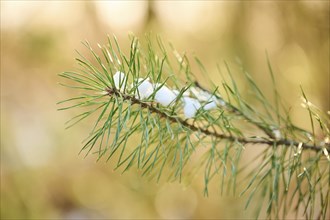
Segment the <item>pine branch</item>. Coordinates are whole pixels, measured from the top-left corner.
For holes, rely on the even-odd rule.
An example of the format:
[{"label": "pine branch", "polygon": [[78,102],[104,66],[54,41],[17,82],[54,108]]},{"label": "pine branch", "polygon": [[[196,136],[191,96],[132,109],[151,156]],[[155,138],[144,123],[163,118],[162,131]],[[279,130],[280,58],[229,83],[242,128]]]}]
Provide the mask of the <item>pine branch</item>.
[{"label": "pine branch", "polygon": [[[214,137],[218,139],[225,139],[232,142],[238,142],[244,144],[264,144],[272,146],[277,146],[284,145],[290,147],[295,146],[299,146],[304,149],[308,149],[316,151],[321,151],[324,149],[330,151],[329,143],[322,147],[323,146],[312,145],[304,143],[291,140],[283,139],[276,140],[254,139],[245,138],[232,136],[223,134],[200,127],[190,123],[186,120],[184,120],[178,117],[174,117],[163,112],[155,107],[153,103],[147,103],[140,100],[131,95],[122,93],[118,90],[114,88],[107,88],[106,91],[108,96],[117,96],[122,97],[126,100],[130,101],[132,104],[136,104],[140,106],[149,110],[150,112],[158,114],[161,117],[165,118],[174,123],[178,123],[182,126],[186,127],[193,131],[197,131],[202,133],[206,136],[210,136]],[[243,116],[247,119],[236,107],[231,106],[231,110],[236,113]],[[202,88],[196,81],[195,83],[197,87]],[[266,128],[256,125],[260,128],[264,130]],[[249,121],[253,124],[255,122]],[[206,90],[203,88],[204,92]]]},{"label": "pine branch", "polygon": [[[324,148],[328,151],[330,151],[330,143],[324,143],[324,146],[316,145],[315,144],[313,145],[308,144],[300,142],[297,142],[293,140],[284,139],[274,140],[260,140],[234,137],[213,133],[215,134],[209,133],[205,135],[210,135],[214,136],[218,138],[222,138],[227,139],[231,141],[238,141],[242,143],[249,144],[264,144],[272,146],[282,145],[291,146],[296,146],[301,145],[301,147],[305,149],[309,149],[317,151],[323,150]],[[217,99],[223,101],[228,108],[228,110],[240,116],[241,116],[249,122],[253,124],[267,134],[270,138],[275,139],[277,139],[276,138],[272,132],[266,127],[265,127],[260,123],[256,122],[252,120],[237,108],[229,103],[225,101],[220,97],[216,96]],[[196,81],[193,83],[199,88],[204,91],[208,93],[212,93],[206,89]],[[295,129],[304,130],[295,126],[294,126]],[[311,135],[308,131],[303,131],[310,134]],[[197,130],[198,128],[194,129],[192,130]]]},{"label": "pine branch", "polygon": [[[58,104],[74,103],[59,109],[64,110],[75,108],[84,110],[68,122],[68,128],[87,118],[95,117],[95,122],[81,152],[98,154],[97,161],[106,156],[108,160],[117,160],[115,169],[122,168],[123,173],[135,165],[145,175],[158,180],[165,174],[171,179],[193,178],[201,168],[204,170],[205,192],[207,196],[209,182],[217,177],[221,184],[222,193],[226,184],[228,193],[232,185],[234,195],[238,186],[244,186],[240,196],[248,195],[246,209],[250,204],[251,200],[260,194],[266,202],[257,207],[257,217],[264,206],[269,217],[280,218],[280,212],[284,218],[290,209],[286,204],[295,204],[295,212],[302,206],[307,219],[319,216],[324,219],[327,214],[328,207],[330,182],[330,144],[329,117],[307,100],[307,96],[302,89],[303,99],[302,106],[307,110],[311,121],[312,133],[296,126],[291,122],[288,112],[282,104],[278,91],[274,88],[275,105],[271,104],[248,73],[243,68],[243,73],[259,107],[251,106],[242,97],[229,66],[225,64],[231,83],[223,82],[223,89],[227,97],[220,93],[217,86],[212,90],[205,89],[194,78],[190,68],[189,61],[185,55],[182,56],[172,47],[171,54],[158,36],[155,46],[149,36],[145,47],[133,36],[128,57],[120,48],[116,38],[111,40],[109,36],[107,45],[99,47],[102,57],[86,42],[84,44],[91,53],[93,60],[87,58],[79,53],[78,63],[80,67],[77,71],[64,72],[59,75],[74,84],[61,84],[83,92],[77,96],[63,101]],[[263,151],[246,165],[241,165],[240,158],[248,146],[262,146]],[[191,157],[198,149],[204,152],[197,164],[192,164]],[[257,134],[263,132],[265,136],[247,135],[246,127]],[[268,59],[269,72],[275,87],[275,79]],[[195,58],[202,71],[207,73],[200,61]],[[316,135],[316,125],[320,128],[321,134]],[[259,165],[252,166],[257,159],[261,161]],[[321,204],[316,214],[316,204]],[[239,179],[245,172],[247,176]],[[190,167],[196,166],[196,171]]]}]

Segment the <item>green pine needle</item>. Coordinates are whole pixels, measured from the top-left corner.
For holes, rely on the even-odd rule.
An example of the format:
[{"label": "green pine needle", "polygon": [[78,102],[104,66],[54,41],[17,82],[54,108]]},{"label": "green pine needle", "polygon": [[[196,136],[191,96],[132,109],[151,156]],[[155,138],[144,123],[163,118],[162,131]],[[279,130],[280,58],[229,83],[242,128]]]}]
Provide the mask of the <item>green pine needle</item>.
[{"label": "green pine needle", "polygon": [[[323,113],[307,100],[306,93],[301,89],[304,100],[303,106],[307,109],[311,122],[311,133],[292,124],[287,110],[283,108],[268,55],[267,60],[274,93],[274,105],[266,98],[250,74],[243,69],[243,73],[253,95],[262,107],[262,112],[243,99],[229,64],[225,63],[230,82],[221,83],[226,94],[221,94],[216,86],[210,90],[198,83],[191,72],[188,58],[183,54],[179,54],[172,45],[166,46],[158,35],[154,42],[152,36],[147,36],[145,45],[132,35],[128,56],[122,51],[116,38],[108,37],[107,45],[102,46],[98,44],[99,51],[95,51],[87,41],[83,43],[93,58],[87,58],[78,52],[77,62],[79,66],[78,71],[70,71],[59,74],[63,79],[61,85],[78,90],[77,95],[60,102],[61,110],[77,108],[82,112],[67,122],[67,128],[91,117],[96,121],[90,126],[91,131],[81,150],[86,156],[91,153],[96,154],[97,160],[116,161],[115,168],[124,172],[133,167],[142,171],[142,175],[159,181],[165,175],[169,181],[177,180],[182,181],[186,178],[191,178],[204,169],[205,195],[209,193],[209,183],[218,179],[221,193],[225,192],[247,196],[246,209],[250,207],[254,198],[263,201],[256,209],[256,217],[265,209],[269,218],[285,218],[287,213],[302,210],[306,218],[326,218],[328,210],[330,183],[330,161],[329,157],[330,147],[329,116]],[[255,148],[264,148],[249,164],[241,165],[241,158],[244,152]],[[204,74],[208,73],[199,59],[194,60]],[[252,126],[256,135],[246,135],[246,126]],[[198,153],[200,162],[190,159]],[[120,72],[124,73],[125,79],[116,78]],[[319,126],[322,133],[316,136],[316,126]],[[253,161],[260,161],[257,167]]]}]

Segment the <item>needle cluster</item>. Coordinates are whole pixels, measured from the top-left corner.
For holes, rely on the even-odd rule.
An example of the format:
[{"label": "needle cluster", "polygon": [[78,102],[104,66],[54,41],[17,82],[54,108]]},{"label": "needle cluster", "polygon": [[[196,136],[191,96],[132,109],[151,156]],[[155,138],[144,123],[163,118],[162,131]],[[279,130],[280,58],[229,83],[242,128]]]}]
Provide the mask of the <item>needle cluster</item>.
[{"label": "needle cluster", "polygon": [[[79,53],[77,60],[80,68],[76,71],[64,72],[59,75],[71,84],[61,84],[81,91],[78,96],[63,101],[58,104],[73,103],[59,110],[78,108],[82,111],[68,122],[68,128],[87,118],[95,118],[90,134],[86,140],[81,152],[97,154],[97,158],[116,161],[115,169],[127,170],[134,167],[142,171],[142,175],[159,180],[162,176],[166,176],[171,180],[193,179],[196,174],[203,172],[205,187],[204,194],[208,194],[208,185],[210,181],[219,181],[221,193],[226,185],[228,191],[240,191],[240,196],[248,196],[246,208],[250,207],[253,198],[264,201],[256,207],[256,217],[262,210],[266,210],[268,217],[283,218],[290,212],[303,212],[307,218],[326,218],[330,199],[330,160],[329,155],[330,147],[329,116],[323,113],[307,100],[302,89],[303,106],[308,112],[311,122],[311,131],[304,130],[293,124],[276,88],[273,72],[269,60],[268,64],[274,92],[273,104],[266,98],[251,76],[243,69],[243,74],[258,104],[258,108],[250,105],[241,94],[228,64],[224,64],[231,82],[222,81],[222,88],[211,84],[208,90],[195,80],[187,57],[178,53],[173,47],[166,46],[158,36],[154,41],[147,37],[145,45],[132,36],[129,55],[123,53],[116,39],[108,37],[108,42],[105,46],[98,45],[100,52],[95,52],[88,42],[83,43],[94,58],[88,59]],[[240,159],[247,150],[260,152],[249,163],[243,164]],[[196,57],[196,63],[205,70]],[[318,126],[321,133],[315,134]],[[261,161],[257,166],[254,161]]]}]

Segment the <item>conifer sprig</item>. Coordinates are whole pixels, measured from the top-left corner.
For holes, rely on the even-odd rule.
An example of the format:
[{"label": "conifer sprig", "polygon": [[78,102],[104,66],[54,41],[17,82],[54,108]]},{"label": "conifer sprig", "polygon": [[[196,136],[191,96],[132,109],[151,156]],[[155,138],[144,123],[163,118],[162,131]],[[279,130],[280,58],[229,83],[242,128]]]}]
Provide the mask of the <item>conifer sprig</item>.
[{"label": "conifer sprig", "polygon": [[[221,184],[221,193],[226,186],[232,186],[234,195],[238,186],[245,186],[240,195],[248,195],[247,208],[254,197],[262,197],[266,201],[258,206],[256,216],[264,206],[269,217],[283,218],[292,209],[288,209],[287,204],[295,201],[295,212],[303,206],[305,215],[310,218],[317,216],[325,219],[329,198],[330,168],[329,118],[308,101],[303,91],[303,105],[307,110],[311,120],[312,132],[299,128],[292,123],[276,89],[274,76],[269,60],[268,65],[274,88],[275,105],[271,104],[248,73],[242,69],[253,95],[258,102],[258,107],[251,106],[240,92],[228,64],[224,63],[230,79],[230,84],[224,81],[222,85],[223,92],[215,85],[213,90],[204,89],[195,79],[186,56],[182,56],[170,45],[171,53],[158,36],[155,43],[147,36],[145,47],[133,36],[128,57],[123,53],[116,38],[108,38],[107,45],[99,47],[102,58],[93,49],[88,42],[83,43],[91,53],[92,59],[79,54],[78,63],[80,67],[78,71],[64,72],[59,75],[72,83],[66,86],[82,91],[79,96],[59,102],[60,104],[74,103],[59,110],[64,110],[78,107],[84,111],[68,121],[68,128],[87,118],[94,118],[95,122],[91,127],[91,131],[82,149],[87,155],[91,152],[98,154],[98,159],[116,160],[115,169],[122,168],[123,172],[134,166],[141,170],[143,174],[158,180],[165,175],[171,180],[177,179],[181,181],[183,177],[193,178],[198,172],[193,170],[204,169],[205,194],[208,194],[208,183],[217,176]],[[240,159],[245,150],[258,147],[264,150],[253,160],[262,160],[257,167],[253,162],[241,166]],[[321,130],[317,140],[315,128],[318,124]],[[196,60],[202,71],[206,72],[200,61]],[[199,161],[190,159],[195,155],[199,155]],[[260,131],[266,135],[260,136]]]}]

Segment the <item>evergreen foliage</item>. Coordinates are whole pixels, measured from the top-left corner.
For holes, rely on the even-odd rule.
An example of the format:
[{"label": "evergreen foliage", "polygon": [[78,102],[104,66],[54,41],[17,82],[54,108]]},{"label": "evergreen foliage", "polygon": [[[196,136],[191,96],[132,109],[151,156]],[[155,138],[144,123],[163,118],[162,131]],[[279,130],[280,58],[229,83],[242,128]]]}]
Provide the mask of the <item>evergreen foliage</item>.
[{"label": "evergreen foliage", "polygon": [[[62,101],[60,110],[79,108],[82,112],[67,122],[68,128],[85,119],[94,116],[95,124],[91,125],[91,131],[82,148],[85,154],[93,153],[97,154],[97,159],[116,160],[116,169],[120,168],[123,172],[132,167],[142,170],[142,175],[158,180],[164,175],[170,181],[185,178],[191,179],[202,170],[205,182],[205,194],[208,195],[208,185],[212,179],[219,179],[221,192],[231,191],[247,198],[246,209],[253,199],[262,199],[256,210],[256,217],[265,209],[270,218],[284,218],[289,211],[303,211],[307,219],[318,218],[325,219],[328,215],[330,184],[330,161],[329,154],[330,148],[329,115],[323,113],[309,101],[303,91],[303,107],[309,112],[311,124],[311,133],[292,124],[289,113],[283,104],[276,87],[273,71],[268,60],[270,76],[273,83],[274,103],[270,102],[256,84],[252,77],[245,70],[243,72],[249,87],[262,109],[256,108],[245,101],[236,83],[230,67],[225,62],[226,74],[221,73],[224,79],[229,78],[229,82],[223,81],[221,90],[215,85],[209,85],[214,89],[207,89],[195,80],[187,57],[178,53],[172,46],[166,46],[158,36],[154,41],[147,36],[145,45],[132,35],[129,55],[124,55],[115,37],[108,37],[107,45],[99,46],[99,53],[94,50],[87,41],[83,43],[91,53],[93,59],[89,59],[78,53],[79,70],[60,74],[68,84],[61,84],[79,90],[78,96]],[[245,151],[257,149],[261,152],[246,166],[241,165],[240,160]],[[196,59],[202,71],[206,71],[200,61]],[[317,127],[321,130],[322,134],[316,134]],[[253,161],[261,161],[257,166]]]}]

